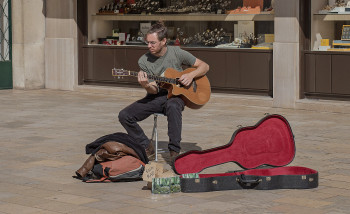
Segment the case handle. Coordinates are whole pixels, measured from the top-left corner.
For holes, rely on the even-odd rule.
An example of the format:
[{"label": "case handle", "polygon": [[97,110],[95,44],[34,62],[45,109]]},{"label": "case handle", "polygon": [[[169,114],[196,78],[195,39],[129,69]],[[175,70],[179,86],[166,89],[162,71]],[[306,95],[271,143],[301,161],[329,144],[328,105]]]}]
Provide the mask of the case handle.
[{"label": "case handle", "polygon": [[247,179],[243,173],[241,176],[236,178],[236,180],[240,185],[245,187],[246,188],[253,188],[257,186],[261,181],[262,180],[258,178],[254,179]]}]

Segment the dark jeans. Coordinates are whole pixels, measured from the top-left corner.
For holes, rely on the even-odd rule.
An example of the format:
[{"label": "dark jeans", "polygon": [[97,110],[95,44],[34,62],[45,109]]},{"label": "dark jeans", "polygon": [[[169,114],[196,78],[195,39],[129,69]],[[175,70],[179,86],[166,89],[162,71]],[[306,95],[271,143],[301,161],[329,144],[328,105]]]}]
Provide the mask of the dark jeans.
[{"label": "dark jeans", "polygon": [[120,111],[119,116],[119,120],[123,127],[126,129],[127,133],[137,140],[144,148],[148,148],[149,140],[142,129],[137,122],[141,121],[147,118],[154,113],[162,113],[167,116],[168,124],[168,131],[169,141],[168,148],[173,151],[180,152],[180,146],[182,126],[182,112],[184,109],[184,102],[181,98],[177,97],[172,97],[169,99],[167,99],[167,92],[161,92],[158,94],[147,94],[146,97],[135,102]]}]

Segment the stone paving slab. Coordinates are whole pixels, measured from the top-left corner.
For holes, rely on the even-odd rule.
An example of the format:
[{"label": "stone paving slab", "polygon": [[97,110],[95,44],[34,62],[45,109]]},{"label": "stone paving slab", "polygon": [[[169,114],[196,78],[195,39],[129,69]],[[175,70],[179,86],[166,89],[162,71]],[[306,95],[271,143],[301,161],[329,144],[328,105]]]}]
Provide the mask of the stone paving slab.
[{"label": "stone paving slab", "polygon": [[[194,149],[201,150],[226,145],[239,125],[246,126],[255,125],[267,113],[284,115],[290,123],[295,137],[297,152],[291,165],[309,167],[319,171],[319,187],[315,189],[301,190],[242,190],[201,193],[180,193],[165,195],[154,195],[146,187],[147,183],[143,181],[115,183],[87,184],[72,178],[75,172],[83,163],[87,157],[84,146],[101,136],[116,132],[125,132],[117,119],[118,111],[144,95],[141,90],[134,89],[128,94],[125,89],[105,89],[98,90],[88,89],[75,91],[39,90],[0,90],[0,150],[0,213],[153,213],[309,213],[349,213],[350,189],[350,114],[349,103],[336,103],[336,112],[327,111],[330,107],[317,109],[315,102],[309,101],[298,104],[312,106],[311,110],[271,108],[272,100],[267,97],[242,96],[213,94],[209,103],[199,110],[186,109],[183,114],[183,135],[182,148],[183,152]],[[242,169],[234,163],[227,163],[206,169],[201,173],[219,173]],[[158,123],[160,143],[160,148],[167,148],[167,125],[165,117],[161,117]],[[153,118],[149,118],[140,123],[149,137],[152,131]],[[168,152],[159,154],[159,160],[167,166]]]}]

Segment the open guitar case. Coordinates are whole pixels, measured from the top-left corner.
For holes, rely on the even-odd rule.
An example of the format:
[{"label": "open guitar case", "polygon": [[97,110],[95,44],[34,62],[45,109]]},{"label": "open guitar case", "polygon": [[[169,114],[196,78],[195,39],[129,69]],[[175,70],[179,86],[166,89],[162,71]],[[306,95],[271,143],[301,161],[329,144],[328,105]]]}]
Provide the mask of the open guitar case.
[{"label": "open guitar case", "polygon": [[[222,146],[202,151],[189,151],[176,157],[173,163],[173,168],[176,173],[181,175],[195,173],[196,178],[185,178],[186,176],[181,176],[181,192],[204,192],[226,190],[251,189],[263,190],[280,189],[305,189],[318,187],[318,172],[312,169],[300,166],[286,166],[293,161],[296,152],[294,137],[289,123],[283,116],[275,114],[265,116],[255,126],[242,127],[236,130],[233,134],[231,139],[227,145]],[[244,169],[237,171],[225,173],[211,174],[196,174],[207,168],[228,162],[234,162]]]}]

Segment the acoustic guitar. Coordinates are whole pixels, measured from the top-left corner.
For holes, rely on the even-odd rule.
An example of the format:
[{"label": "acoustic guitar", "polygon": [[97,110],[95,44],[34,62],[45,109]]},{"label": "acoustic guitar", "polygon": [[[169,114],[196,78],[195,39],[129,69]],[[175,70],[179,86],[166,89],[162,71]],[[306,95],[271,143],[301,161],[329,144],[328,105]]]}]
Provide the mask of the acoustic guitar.
[{"label": "acoustic guitar", "polygon": [[[177,69],[169,68],[165,72],[163,77],[152,75],[147,75],[148,79],[154,80],[159,83],[160,86],[168,90],[168,98],[175,96],[180,96],[184,101],[186,106],[192,109],[198,109],[208,102],[210,98],[211,90],[210,83],[208,79],[205,75],[203,76],[194,78],[193,82],[189,86],[185,86],[179,82],[179,78],[184,74],[192,72],[196,68],[189,68],[181,72],[176,70]],[[138,77],[138,72],[121,69],[114,68],[112,71],[112,76],[119,78],[125,76],[131,76]]]}]

